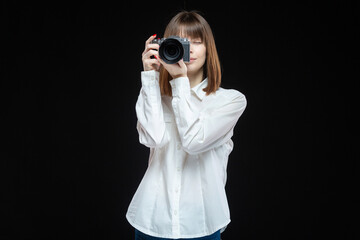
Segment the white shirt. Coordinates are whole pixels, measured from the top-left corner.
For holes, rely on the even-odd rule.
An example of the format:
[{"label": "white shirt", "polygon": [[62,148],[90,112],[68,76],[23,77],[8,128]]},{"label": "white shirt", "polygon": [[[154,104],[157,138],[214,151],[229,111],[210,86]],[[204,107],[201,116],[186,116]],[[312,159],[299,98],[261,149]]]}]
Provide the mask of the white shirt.
[{"label": "white shirt", "polygon": [[220,87],[215,93],[207,96],[203,90],[207,85],[207,78],[190,90],[189,78],[179,78],[171,80],[172,93],[173,97],[161,96],[159,84],[159,73],[155,71],[145,71],[141,73],[142,87],[136,105],[136,112],[138,120],[137,127],[140,143],[150,148],[148,167],[127,211],[126,218],[133,227],[146,234],[157,237],[166,238],[194,238],[209,235],[219,230],[223,231],[230,221],[230,215],[225,190],[225,186],[227,175],[226,170],[229,155],[233,148],[232,136],[234,126],[246,107],[246,99],[243,94],[235,90],[226,90]]}]

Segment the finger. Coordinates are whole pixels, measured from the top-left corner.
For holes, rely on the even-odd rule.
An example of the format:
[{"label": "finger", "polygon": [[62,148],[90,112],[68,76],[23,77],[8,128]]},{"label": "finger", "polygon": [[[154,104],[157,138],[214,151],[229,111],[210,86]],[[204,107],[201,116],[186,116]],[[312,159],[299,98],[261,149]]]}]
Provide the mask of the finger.
[{"label": "finger", "polygon": [[147,52],[152,49],[154,49],[158,51],[160,46],[157,44],[153,44],[149,43],[151,44],[147,44],[143,53],[145,54]]},{"label": "finger", "polygon": [[150,42],[156,38],[157,34],[154,34],[148,38],[145,43],[145,49],[146,47]]},{"label": "finger", "polygon": [[147,65],[152,66],[157,65],[155,66],[160,66],[160,62],[156,59],[150,59],[148,60],[147,61]]},{"label": "finger", "polygon": [[161,65],[167,66],[168,64],[163,61],[160,57],[159,55],[155,55],[156,59],[161,63]]},{"label": "finger", "polygon": [[154,50],[150,50],[144,54],[143,55],[143,59],[150,59],[152,55],[153,56],[159,56],[158,51]]},{"label": "finger", "polygon": [[147,49],[154,49],[158,50],[160,47],[160,45],[156,43],[150,43],[147,45]]}]

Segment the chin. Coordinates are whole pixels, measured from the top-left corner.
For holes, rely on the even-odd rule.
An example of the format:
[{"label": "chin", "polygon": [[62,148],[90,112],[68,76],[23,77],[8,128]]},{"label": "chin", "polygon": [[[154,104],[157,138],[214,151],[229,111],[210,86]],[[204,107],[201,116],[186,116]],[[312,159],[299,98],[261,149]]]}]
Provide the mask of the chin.
[{"label": "chin", "polygon": [[187,67],[187,71],[190,72],[196,72],[200,70],[202,68],[200,67],[192,64],[188,64],[186,65]]}]

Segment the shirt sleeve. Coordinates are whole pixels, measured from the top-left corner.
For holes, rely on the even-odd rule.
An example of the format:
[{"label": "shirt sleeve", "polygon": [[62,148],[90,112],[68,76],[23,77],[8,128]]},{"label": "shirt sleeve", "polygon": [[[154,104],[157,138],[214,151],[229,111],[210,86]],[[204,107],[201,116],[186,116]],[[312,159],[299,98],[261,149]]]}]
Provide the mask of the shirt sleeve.
[{"label": "shirt sleeve", "polygon": [[140,143],[148,147],[153,148],[160,147],[168,142],[168,138],[165,130],[166,130],[161,100],[161,96],[159,84],[159,73],[156,71],[141,71],[141,77],[142,87],[140,91],[136,105],[137,125],[137,130],[139,134],[139,139]]},{"label": "shirt sleeve", "polygon": [[179,134],[182,142],[183,149],[190,154],[198,154],[219,146],[229,141],[233,134],[233,128],[246,107],[246,99],[243,94],[235,90],[225,90],[227,92],[221,96],[216,96],[215,99],[214,106],[207,106],[199,111],[191,100],[191,95],[189,80],[185,77],[174,79],[170,82],[172,89],[173,98],[172,103]]}]

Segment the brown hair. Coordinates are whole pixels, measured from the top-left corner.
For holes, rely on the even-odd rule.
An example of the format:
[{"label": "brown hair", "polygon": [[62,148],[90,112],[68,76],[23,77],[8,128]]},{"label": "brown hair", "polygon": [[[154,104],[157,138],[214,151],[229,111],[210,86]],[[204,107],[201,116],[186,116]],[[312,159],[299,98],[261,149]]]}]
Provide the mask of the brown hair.
[{"label": "brown hair", "polygon": [[[194,11],[182,11],[172,18],[168,24],[165,30],[164,37],[174,36],[182,33],[186,36],[193,38],[199,38],[205,43],[206,51],[206,58],[203,69],[204,71],[204,76],[208,78],[208,86],[203,89],[206,93],[208,95],[215,92],[220,86],[221,82],[221,71],[219,58],[217,52],[214,38],[210,27],[206,20],[200,15]],[[169,82],[172,78],[165,68],[161,67],[160,70],[160,84],[161,94],[171,96],[172,92],[171,87]]]}]

